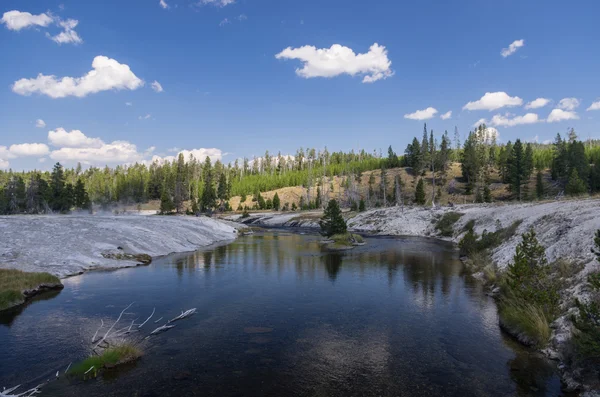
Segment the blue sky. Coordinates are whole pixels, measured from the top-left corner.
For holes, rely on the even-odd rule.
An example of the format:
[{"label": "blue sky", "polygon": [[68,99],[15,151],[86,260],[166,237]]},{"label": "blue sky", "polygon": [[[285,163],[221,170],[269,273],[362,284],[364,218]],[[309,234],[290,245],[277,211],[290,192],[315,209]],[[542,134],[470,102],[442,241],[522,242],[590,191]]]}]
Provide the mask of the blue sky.
[{"label": "blue sky", "polygon": [[[70,166],[78,161],[96,165],[124,163],[174,155],[181,149],[230,161],[243,156],[261,156],[265,150],[293,154],[298,147],[384,150],[391,144],[400,154],[414,135],[421,135],[424,121],[438,134],[457,126],[463,136],[482,118],[499,131],[501,141],[537,138],[541,143],[574,126],[581,138],[600,137],[600,112],[598,75],[600,56],[598,49],[600,3],[596,1],[540,1],[486,0],[434,1],[242,0],[165,0],[167,9],[156,0],[53,1],[31,0],[4,0],[1,5],[0,48],[3,56],[0,75],[0,167],[17,169],[48,168],[58,160]],[[100,76],[66,87],[61,77],[80,78],[90,72],[95,58],[104,69]],[[527,109],[525,105],[539,97],[550,100],[543,107]],[[512,42],[514,53],[500,55]],[[156,80],[164,91],[156,92],[151,86]],[[385,48],[369,53],[375,43]],[[440,116],[451,110],[451,117],[442,121]],[[365,76],[377,76],[372,83],[365,82]],[[366,56],[348,56],[349,51]]]}]

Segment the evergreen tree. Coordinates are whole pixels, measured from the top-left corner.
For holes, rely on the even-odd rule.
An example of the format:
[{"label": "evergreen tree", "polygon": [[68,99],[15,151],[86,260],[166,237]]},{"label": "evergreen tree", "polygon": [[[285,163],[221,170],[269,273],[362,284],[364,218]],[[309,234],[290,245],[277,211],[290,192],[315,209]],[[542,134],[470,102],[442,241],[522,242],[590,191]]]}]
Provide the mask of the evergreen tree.
[{"label": "evergreen tree", "polygon": [[415,203],[419,204],[420,205],[424,205],[426,202],[425,194],[424,183],[422,178],[420,178],[417,184],[415,194]]},{"label": "evergreen tree", "polygon": [[574,196],[579,195],[586,193],[587,189],[585,182],[580,178],[576,169],[577,168],[572,168],[571,174],[565,187],[565,192],[570,195]]},{"label": "evergreen tree", "polygon": [[507,283],[516,296],[527,302],[541,305],[548,314],[553,312],[558,302],[559,297],[557,291],[552,285],[548,277],[548,266],[544,247],[540,245],[533,228],[522,235],[522,241],[516,248],[516,252],[513,259],[513,262],[509,264],[507,272]]},{"label": "evergreen tree", "polygon": [[81,209],[86,209],[86,210],[91,208],[91,204],[89,196],[85,188],[82,178],[79,178],[76,183],[74,190],[74,207]]},{"label": "evergreen tree", "polygon": [[366,210],[365,201],[365,200],[361,198],[359,202],[359,204],[358,208],[359,212],[364,212]]},{"label": "evergreen tree", "polygon": [[317,191],[315,199],[315,208],[321,208],[322,203],[321,202],[322,200],[321,195],[321,191],[320,187],[317,187]]},{"label": "evergreen tree", "polygon": [[488,185],[487,184],[484,186],[483,195],[483,201],[486,203],[490,203],[492,202],[492,198],[491,191]]},{"label": "evergreen tree", "polygon": [[258,197],[258,206],[260,210],[262,210],[267,209],[267,205],[266,202],[261,194],[259,194]]},{"label": "evergreen tree", "polygon": [[328,237],[332,236],[336,234],[345,234],[347,230],[347,226],[342,214],[341,210],[336,200],[332,198],[329,202],[319,223],[321,228],[322,234]]},{"label": "evergreen tree", "polygon": [[422,162],[421,146],[417,138],[415,137],[412,142],[412,143],[408,145],[405,151],[405,162],[406,166],[411,167],[416,175],[420,172],[419,168]]},{"label": "evergreen tree", "polygon": [[200,201],[201,211],[205,212],[211,210],[215,207],[216,203],[216,194],[214,185],[213,180],[213,172],[210,159],[207,155],[203,168],[203,187],[201,199]]},{"label": "evergreen tree", "polygon": [[565,179],[569,176],[568,171],[568,156],[569,158],[567,143],[562,139],[560,134],[557,134],[554,144],[554,148],[552,166],[552,180],[558,180]]},{"label": "evergreen tree", "polygon": [[274,210],[279,211],[281,203],[280,200],[278,193],[276,192],[273,198],[272,202],[272,206]]},{"label": "evergreen tree", "polygon": [[525,158],[521,141],[517,139],[512,149],[512,156],[510,166],[510,183],[511,190],[517,199],[520,200],[522,199],[522,185],[526,180],[526,176],[527,172]]},{"label": "evergreen tree", "polygon": [[388,168],[396,168],[400,166],[400,162],[396,153],[395,153],[390,145],[388,149],[388,155],[387,164]]},{"label": "evergreen tree", "polygon": [[164,215],[165,214],[170,214],[175,208],[175,206],[172,199],[170,194],[165,187],[161,195],[160,209],[160,213]]},{"label": "evergreen tree", "polygon": [[69,210],[69,198],[67,197],[66,184],[66,179],[64,173],[63,167],[60,163],[56,163],[53,169],[51,176],[51,181],[50,186],[51,190],[50,205],[51,209],[56,212],[65,212]]},{"label": "evergreen tree", "polygon": [[219,180],[217,190],[217,197],[220,201],[220,205],[222,208],[224,201],[225,201],[229,199],[227,192],[227,183],[226,176],[224,172],[222,172],[219,177]]},{"label": "evergreen tree", "polygon": [[426,123],[425,122],[424,127],[423,135],[421,143],[421,163],[419,164],[418,173],[423,172],[430,167],[430,148],[428,136]]}]

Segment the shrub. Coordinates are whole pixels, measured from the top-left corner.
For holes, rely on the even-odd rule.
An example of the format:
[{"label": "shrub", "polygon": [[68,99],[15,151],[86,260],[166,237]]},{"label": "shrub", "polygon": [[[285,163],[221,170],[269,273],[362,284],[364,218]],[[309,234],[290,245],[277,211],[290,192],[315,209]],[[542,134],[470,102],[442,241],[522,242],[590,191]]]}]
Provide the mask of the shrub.
[{"label": "shrub", "polygon": [[473,227],[470,227],[459,243],[460,253],[462,255],[471,255],[477,251],[477,236],[474,231]]},{"label": "shrub", "polygon": [[364,199],[360,199],[359,206],[359,212],[364,212],[366,209],[366,207]]},{"label": "shrub", "polygon": [[453,227],[456,222],[464,215],[456,212],[448,212],[443,215],[437,223],[436,228],[442,236],[447,237],[452,237],[454,233]]},{"label": "shrub", "polygon": [[508,299],[504,298],[503,302],[499,306],[499,312],[503,326],[518,337],[522,341],[529,341],[536,347],[541,348],[546,345],[551,335],[551,330],[549,326],[549,321],[543,309],[536,305],[524,302],[518,299]]},{"label": "shrub", "polygon": [[424,183],[422,178],[420,178],[418,183],[417,184],[415,194],[415,203],[419,204],[420,205],[424,205],[426,202],[425,194]]}]

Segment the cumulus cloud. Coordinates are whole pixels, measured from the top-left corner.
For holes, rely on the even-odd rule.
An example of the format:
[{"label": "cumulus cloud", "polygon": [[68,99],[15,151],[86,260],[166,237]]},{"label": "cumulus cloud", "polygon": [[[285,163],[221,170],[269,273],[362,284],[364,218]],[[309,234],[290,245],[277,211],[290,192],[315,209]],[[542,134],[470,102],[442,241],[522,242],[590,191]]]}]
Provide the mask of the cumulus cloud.
[{"label": "cumulus cloud", "polygon": [[505,107],[509,107],[520,106],[523,104],[523,100],[517,96],[513,97],[509,96],[506,92],[486,92],[484,96],[477,101],[469,102],[462,109],[469,110],[487,110],[491,111]]},{"label": "cumulus cloud", "polygon": [[525,109],[535,109],[543,107],[547,105],[550,101],[550,99],[544,98],[538,98],[530,102],[525,105]]},{"label": "cumulus cloud", "polygon": [[445,113],[440,116],[441,119],[443,120],[447,120],[451,118],[452,116],[452,111],[449,111]]},{"label": "cumulus cloud", "polygon": [[507,57],[515,53],[517,50],[525,45],[525,41],[522,39],[518,40],[516,40],[511,43],[508,47],[509,48],[503,48],[501,52],[502,57],[506,58]]},{"label": "cumulus cloud", "polygon": [[127,163],[132,163],[142,161],[142,156],[137,150],[136,145],[126,141],[115,141],[108,144],[104,144],[100,147],[95,148],[89,147],[83,147],[79,148],[71,147],[65,147],[51,152],[50,156],[53,160],[60,161],[81,162],[87,164]]},{"label": "cumulus cloud", "polygon": [[0,19],[0,23],[6,24],[7,29],[17,31],[27,28],[35,26],[46,27],[54,21],[52,17],[47,14],[43,13],[38,15],[33,15],[28,12],[23,12],[15,10],[4,12],[2,19]]},{"label": "cumulus cloud", "polygon": [[55,130],[48,131],[48,142],[53,146],[61,148],[62,147],[85,148],[101,148],[105,143],[99,138],[89,138],[79,130],[73,130],[68,132],[63,128],[58,128]]},{"label": "cumulus cloud", "polygon": [[228,24],[230,24],[230,22],[228,18],[224,18],[221,22],[220,20],[219,26],[222,27]]},{"label": "cumulus cloud", "polygon": [[160,0],[159,3],[160,6],[164,9],[168,9],[169,7],[169,5],[167,4],[165,0]]},{"label": "cumulus cloud", "polygon": [[53,75],[46,75],[40,74],[35,78],[27,79],[23,78],[15,82],[12,87],[13,92],[18,94],[27,96],[36,93],[46,95],[52,98],[61,98],[69,96],[84,97],[91,94],[103,91],[114,90],[121,90],[125,89],[134,90],[143,86],[144,82],[133,73],[128,65],[120,63],[113,59],[103,56],[98,56],[94,58],[92,65],[92,70],[82,77],[63,77],[58,79]]},{"label": "cumulus cloud", "polygon": [[47,36],[51,38],[55,42],[59,44],[71,43],[76,44],[81,44],[83,41],[76,31],[73,29],[80,23],[76,20],[72,19],[66,19],[68,20],[58,22],[58,25],[63,28],[63,31],[56,35],[52,36],[47,33]]},{"label": "cumulus cloud", "polygon": [[404,115],[404,118],[414,120],[425,120],[433,118],[438,112],[435,108],[431,107],[422,110],[418,110],[413,113],[407,114]]},{"label": "cumulus cloud", "polygon": [[487,124],[487,120],[485,118],[481,118],[473,124],[472,127],[476,128],[483,124]]},{"label": "cumulus cloud", "polygon": [[522,116],[518,116],[511,118],[507,115],[496,115],[491,118],[490,124],[494,126],[499,126],[512,127],[518,125],[530,124],[534,124],[539,122],[543,122],[536,113],[528,113]]},{"label": "cumulus cloud", "polygon": [[558,108],[568,111],[572,111],[579,107],[580,105],[580,101],[576,98],[562,98],[558,104]]},{"label": "cumulus cloud", "polygon": [[46,125],[45,121],[41,119],[37,119],[36,122],[35,126],[38,128],[45,128],[46,126]]},{"label": "cumulus cloud", "polygon": [[10,152],[8,148],[5,146],[0,146],[0,159],[4,159],[4,160],[8,159],[12,159],[16,157],[16,155]]},{"label": "cumulus cloud", "polygon": [[353,76],[360,75],[364,75],[363,83],[370,83],[390,77],[394,74],[391,68],[391,62],[388,58],[387,51],[385,47],[375,43],[370,47],[369,52],[362,54],[357,54],[350,48],[337,44],[332,45],[331,48],[318,49],[313,46],[305,46],[298,48],[293,48],[289,47],[274,56],[278,59],[297,59],[303,62],[303,67],[296,69],[296,74],[302,77],[307,78],[323,77],[330,78],[345,74]]},{"label": "cumulus cloud", "polygon": [[10,146],[9,151],[12,154],[17,157],[36,156],[41,156],[45,155],[49,153],[49,149],[46,144],[34,143],[25,143],[23,144],[14,144]]},{"label": "cumulus cloud", "polygon": [[146,120],[151,118],[151,114],[147,114],[143,116],[139,116],[138,119],[141,120]]},{"label": "cumulus cloud", "polygon": [[157,81],[155,79],[155,81],[151,83],[151,87],[154,91],[158,93],[163,92],[163,88],[161,84]]},{"label": "cumulus cloud", "polygon": [[37,15],[32,15],[31,13],[14,10],[4,13],[0,23],[4,23],[9,30],[17,31],[31,27],[40,27],[47,28],[51,23],[63,29],[60,33],[53,35],[46,31],[46,37],[59,44],[71,43],[78,44],[84,42],[74,29],[78,25],[78,21],[74,19],[70,19],[64,20],[51,14],[44,13]]},{"label": "cumulus cloud", "polygon": [[131,102],[126,102],[125,105],[129,107],[134,105],[133,104],[132,102]]},{"label": "cumulus cloud", "polygon": [[0,160],[0,169],[9,169],[10,165],[9,161],[1,159]]},{"label": "cumulus cloud", "polygon": [[579,119],[579,117],[576,112],[563,110],[564,109],[562,109],[557,108],[552,110],[547,119],[547,122],[551,123],[556,122]]},{"label": "cumulus cloud", "polygon": [[587,111],[600,110],[600,99],[599,101],[593,102],[589,108],[587,108]]}]

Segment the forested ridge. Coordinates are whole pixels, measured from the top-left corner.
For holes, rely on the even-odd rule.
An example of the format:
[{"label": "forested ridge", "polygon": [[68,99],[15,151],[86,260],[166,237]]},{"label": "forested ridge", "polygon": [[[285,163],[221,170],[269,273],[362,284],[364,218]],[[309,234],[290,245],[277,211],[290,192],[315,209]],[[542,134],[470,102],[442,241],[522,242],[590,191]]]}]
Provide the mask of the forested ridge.
[{"label": "forested ridge", "polygon": [[[180,154],[175,161],[101,168],[93,167],[85,169],[79,164],[74,168],[63,168],[58,162],[51,172],[31,171],[22,172],[0,171],[0,214],[67,212],[74,209],[90,209],[94,206],[109,210],[120,205],[133,205],[160,199],[162,212],[193,212],[220,210],[321,208],[334,191],[333,179],[341,181],[336,196],[344,206],[359,210],[377,206],[435,203],[443,193],[468,197],[470,201],[483,202],[492,201],[490,185],[496,183],[507,184],[513,200],[529,200],[546,197],[548,186],[547,174],[554,190],[568,195],[593,194],[600,191],[600,142],[592,140],[584,142],[578,139],[575,131],[570,129],[564,138],[558,133],[553,144],[526,143],[520,140],[499,144],[493,131],[483,125],[471,132],[461,144],[458,132],[451,138],[447,132],[437,137],[425,124],[422,136],[414,138],[400,156],[390,146],[386,154],[379,152],[330,152],[326,149],[298,149],[294,156],[272,155],[267,151],[261,158],[241,159],[228,164],[208,159],[185,158]],[[297,203],[281,202],[277,194],[266,201],[261,193],[292,186],[301,187],[303,192]],[[411,177],[413,188],[408,190],[404,180],[392,171],[403,167]],[[447,174],[451,164],[460,164],[460,186]],[[241,195],[241,205],[231,209],[230,198]],[[535,190],[529,187],[531,180],[535,180]],[[252,197],[252,205],[247,204],[246,197]],[[375,182],[375,171],[379,176],[379,182]],[[431,194],[424,194],[427,186]]]}]

